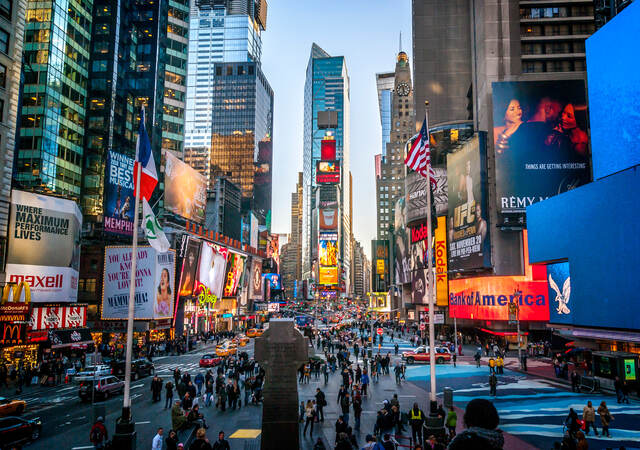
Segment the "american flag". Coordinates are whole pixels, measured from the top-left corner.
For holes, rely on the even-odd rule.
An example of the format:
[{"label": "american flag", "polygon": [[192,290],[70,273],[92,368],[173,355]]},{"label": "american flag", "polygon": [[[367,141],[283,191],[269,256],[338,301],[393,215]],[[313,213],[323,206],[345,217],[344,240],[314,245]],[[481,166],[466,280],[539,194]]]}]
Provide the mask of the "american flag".
[{"label": "american flag", "polygon": [[426,115],[420,131],[420,132],[407,142],[407,148],[411,142],[411,144],[406,153],[405,165],[412,169],[427,179],[427,172],[429,175],[430,183],[433,185],[437,185],[435,174],[430,161],[430,147],[428,125],[428,123]]}]

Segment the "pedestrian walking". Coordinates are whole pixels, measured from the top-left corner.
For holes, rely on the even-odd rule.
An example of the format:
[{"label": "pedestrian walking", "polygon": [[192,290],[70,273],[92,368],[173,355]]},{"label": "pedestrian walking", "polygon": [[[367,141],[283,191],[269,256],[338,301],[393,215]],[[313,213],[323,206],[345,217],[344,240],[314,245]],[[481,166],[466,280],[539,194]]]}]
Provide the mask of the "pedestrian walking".
[{"label": "pedestrian walking", "polygon": [[496,358],[496,370],[498,374],[504,374],[504,361],[501,355]]},{"label": "pedestrian walking", "polygon": [[479,351],[475,353],[474,359],[476,363],[476,367],[479,368],[481,367],[481,355],[480,351]]},{"label": "pedestrian walking", "polygon": [[218,436],[218,440],[213,444],[212,449],[213,450],[230,450],[230,446],[228,441],[224,438],[226,434],[222,431],[220,431]]},{"label": "pedestrian walking", "polygon": [[193,442],[189,447],[189,450],[212,450],[212,446],[206,436],[206,428],[199,428],[196,432],[196,438]]},{"label": "pedestrian walking", "polygon": [[467,429],[456,435],[453,440],[449,443],[448,450],[455,450],[478,449],[487,449],[498,450],[503,448],[504,444],[504,438],[501,430],[497,429],[500,420],[498,413],[494,405],[491,401],[484,399],[473,399],[466,406],[464,417],[464,424]]},{"label": "pedestrian walking", "polygon": [[605,401],[602,401],[597,411],[600,417],[601,422],[602,426],[602,435],[604,436],[611,437],[609,431],[610,422],[614,419],[609,410],[607,406]]},{"label": "pedestrian walking", "polygon": [[454,438],[456,434],[457,418],[457,414],[453,406],[450,406],[447,415],[445,423],[447,428],[449,432],[449,438],[452,439]]},{"label": "pedestrian walking", "polygon": [[574,369],[571,374],[571,380],[572,392],[578,392],[579,394],[580,390],[579,383],[580,377],[575,369]]},{"label": "pedestrian walking", "polygon": [[178,436],[174,429],[170,430],[167,437],[165,441],[166,450],[177,450],[178,446]]},{"label": "pedestrian walking", "polygon": [[162,450],[163,448],[163,428],[161,427],[157,429],[157,433],[154,437],[152,441],[152,445],[151,450]]},{"label": "pedestrian walking", "polygon": [[595,423],[595,416],[596,412],[593,406],[591,401],[588,401],[587,405],[583,409],[583,420],[585,423],[585,435],[589,435],[590,427],[592,427],[596,436],[598,436],[597,429]]},{"label": "pedestrian walking", "polygon": [[496,373],[491,373],[490,378],[489,376],[490,395],[491,395],[495,397],[497,394],[497,378],[495,374]]},{"label": "pedestrian walking", "polygon": [[313,430],[316,414],[315,408],[311,400],[308,400],[306,405],[305,412],[305,425],[303,431],[303,436],[305,436],[308,426],[311,425],[310,430],[310,436],[314,435],[313,434]]},{"label": "pedestrian walking", "polygon": [[327,404],[326,397],[323,391],[320,390],[320,388],[317,388],[315,397],[316,399],[317,417],[320,422],[324,422],[324,414],[323,409]]},{"label": "pedestrian walking", "polygon": [[154,375],[151,382],[152,402],[155,403],[161,400],[162,385],[163,383],[161,379],[156,375]]},{"label": "pedestrian walking", "polygon": [[414,403],[412,409],[408,413],[409,423],[411,427],[412,433],[412,438],[414,443],[422,445],[423,440],[423,436],[422,431],[425,420],[425,416],[421,409],[418,407],[418,403]]},{"label": "pedestrian walking", "polygon": [[103,419],[100,415],[97,419],[90,431],[90,441],[93,445],[95,450],[103,449],[106,442],[108,438],[108,433],[106,428],[103,423]]},{"label": "pedestrian walking", "polygon": [[453,365],[454,369],[456,367],[457,357],[456,353],[453,353],[452,357]]},{"label": "pedestrian walking", "polygon": [[360,424],[362,409],[362,400],[360,394],[356,393],[353,398],[352,405],[354,413],[354,431],[360,431]]}]

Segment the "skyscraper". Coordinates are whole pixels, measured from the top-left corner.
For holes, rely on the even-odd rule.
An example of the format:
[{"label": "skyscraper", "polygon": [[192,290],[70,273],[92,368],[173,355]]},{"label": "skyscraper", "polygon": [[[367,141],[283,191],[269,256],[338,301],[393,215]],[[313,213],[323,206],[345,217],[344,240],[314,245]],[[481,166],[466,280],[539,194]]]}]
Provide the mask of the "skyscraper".
[{"label": "skyscraper", "polygon": [[215,63],[213,71],[215,75],[213,86],[211,125],[212,134],[210,155],[211,160],[210,187],[218,174],[224,175],[240,187],[242,195],[242,209],[244,213],[253,209],[260,219],[261,223],[265,223],[270,214],[271,202],[271,179],[273,112],[273,92],[258,63],[253,62],[237,63]]},{"label": "skyscraper", "polygon": [[291,232],[289,246],[290,252],[294,254],[295,264],[294,279],[301,283],[302,283],[302,250],[301,246],[302,234],[303,202],[303,172],[298,172],[298,181],[296,185],[296,190],[291,195]]},{"label": "skyscraper", "polygon": [[[341,259],[342,280],[350,280],[350,239],[351,233],[349,187],[350,133],[350,83],[344,56],[333,57],[314,43],[311,49],[306,75],[304,95],[303,185],[302,271],[304,280],[312,277],[313,260],[317,255],[317,242],[318,238],[317,217],[319,202],[335,202],[339,207],[339,252]],[[336,159],[340,161],[341,179],[340,184],[318,186],[316,179],[316,164],[321,159],[321,142],[329,131],[336,142]]]},{"label": "skyscraper", "polygon": [[[386,150],[380,159],[380,173],[376,178],[377,204],[378,239],[389,239],[389,227],[393,223],[395,210],[395,201],[404,195],[405,166],[404,161],[404,146],[407,140],[413,135],[415,130],[413,89],[409,62],[406,52],[400,51],[397,57],[396,67],[393,78],[394,82],[392,90],[389,94],[389,108],[388,112],[390,129]],[[384,112],[381,108],[381,117]]]},{"label": "skyscraper", "polygon": [[[16,145],[16,133],[22,64],[22,57],[26,8],[27,0],[15,0],[11,2],[1,2],[0,7],[0,34],[2,38],[0,46],[0,254],[4,255],[6,243],[14,159],[14,152]],[[0,264],[0,273],[4,271],[2,262]]]},{"label": "skyscraper", "polygon": [[[192,3],[190,11],[189,34],[188,85],[186,99],[185,149],[191,159],[198,158],[198,155],[209,155],[211,147],[212,127],[211,123],[215,80],[214,64],[224,62],[232,63],[239,62],[260,62],[262,49],[261,32],[266,28],[266,2],[258,0],[197,0]],[[205,173],[208,178],[211,173]]]},{"label": "skyscraper", "polygon": [[[55,3],[29,2],[27,7],[23,57],[24,63],[23,103],[19,113],[20,129],[15,162],[15,182],[24,189],[42,192],[51,192],[78,200],[81,192],[84,131],[86,116],[89,62],[90,32],[92,24],[92,0],[82,2],[71,0],[63,8]],[[2,40],[8,47],[17,44]]]},{"label": "skyscraper", "polygon": [[391,125],[391,104],[394,88],[394,80],[395,72],[376,73],[376,84],[378,95],[379,108],[381,128],[382,130],[382,155],[386,157],[386,144],[390,141]]}]

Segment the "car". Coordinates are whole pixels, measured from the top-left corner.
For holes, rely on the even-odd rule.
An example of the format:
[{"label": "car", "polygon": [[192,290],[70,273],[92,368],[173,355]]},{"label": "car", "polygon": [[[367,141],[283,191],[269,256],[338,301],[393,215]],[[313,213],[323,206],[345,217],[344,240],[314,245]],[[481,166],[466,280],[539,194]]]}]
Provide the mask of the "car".
[{"label": "car", "polygon": [[[131,362],[131,379],[135,381],[140,378],[153,375],[155,372],[155,368],[153,364],[146,359],[142,358],[140,359],[136,359]],[[121,360],[117,361],[112,361],[111,366],[113,370],[112,374],[122,378],[125,376],[125,361]]]},{"label": "car", "polygon": [[110,397],[124,392],[124,382],[114,376],[106,376],[102,377],[98,377],[92,380],[86,380],[82,381],[78,392],[79,396],[82,401],[88,401],[94,399],[102,399],[106,400]]},{"label": "car", "polygon": [[255,337],[257,337],[262,336],[265,331],[265,329],[256,329],[256,332]]},{"label": "car", "polygon": [[257,333],[257,329],[253,328],[249,329],[248,329],[246,333],[246,336],[250,338],[256,337]]},{"label": "car", "polygon": [[37,440],[41,434],[42,423],[39,418],[29,419],[25,419],[13,416],[0,418],[0,448],[9,448],[10,445],[20,445],[24,443]]},{"label": "car", "polygon": [[201,358],[199,362],[199,367],[214,367],[221,363],[223,359],[215,355],[210,354],[206,354],[201,357]]},{"label": "car", "polygon": [[220,357],[228,356],[236,354],[237,350],[236,346],[228,341],[226,341],[222,344],[217,346],[216,351],[216,355]]},{"label": "car", "polygon": [[103,364],[98,364],[100,365],[87,366],[77,374],[73,379],[77,381],[81,381],[107,375],[112,375],[113,371],[111,366]]},{"label": "car", "polygon": [[[415,349],[411,351],[407,351],[402,353],[402,359],[406,361],[409,364],[413,364],[416,362],[430,362],[430,356],[429,347],[424,346],[420,346]],[[451,360],[452,356],[450,352],[446,347],[439,347],[435,347],[435,352],[436,364],[442,364],[446,362]]]},{"label": "car", "polygon": [[243,347],[247,345],[250,340],[249,338],[243,335],[237,335],[233,340],[234,343],[237,343],[237,345]]},{"label": "car", "polygon": [[26,407],[26,402],[22,400],[11,400],[0,396],[0,417],[16,415],[22,414]]}]

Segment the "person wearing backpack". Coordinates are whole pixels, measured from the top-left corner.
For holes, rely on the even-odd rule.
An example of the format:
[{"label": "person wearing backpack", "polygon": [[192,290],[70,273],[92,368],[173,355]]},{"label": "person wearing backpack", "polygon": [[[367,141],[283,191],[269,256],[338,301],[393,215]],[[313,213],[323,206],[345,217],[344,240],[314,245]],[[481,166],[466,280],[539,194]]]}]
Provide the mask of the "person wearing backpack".
[{"label": "person wearing backpack", "polygon": [[94,445],[94,449],[104,449],[105,442],[108,438],[108,433],[106,428],[104,425],[102,417],[98,417],[96,421],[92,427],[90,431],[90,442]]}]

